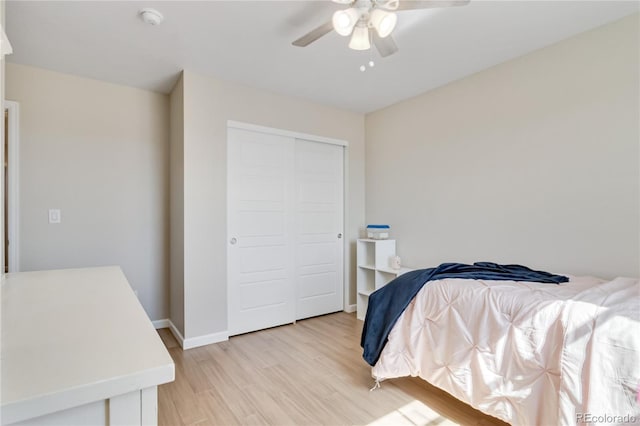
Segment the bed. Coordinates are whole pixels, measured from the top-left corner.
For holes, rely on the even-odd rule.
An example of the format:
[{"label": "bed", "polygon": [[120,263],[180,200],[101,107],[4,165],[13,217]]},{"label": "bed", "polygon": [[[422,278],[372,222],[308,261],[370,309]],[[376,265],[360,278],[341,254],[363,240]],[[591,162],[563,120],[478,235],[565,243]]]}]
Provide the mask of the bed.
[{"label": "bed", "polygon": [[397,319],[372,369],[372,375],[377,381],[406,376],[418,376],[477,409],[514,425],[597,424],[640,423],[640,404],[637,399],[640,380],[640,284],[638,279],[620,278],[608,281],[591,277],[569,277],[569,282],[557,284],[531,282],[449,278],[431,281],[422,287]]}]

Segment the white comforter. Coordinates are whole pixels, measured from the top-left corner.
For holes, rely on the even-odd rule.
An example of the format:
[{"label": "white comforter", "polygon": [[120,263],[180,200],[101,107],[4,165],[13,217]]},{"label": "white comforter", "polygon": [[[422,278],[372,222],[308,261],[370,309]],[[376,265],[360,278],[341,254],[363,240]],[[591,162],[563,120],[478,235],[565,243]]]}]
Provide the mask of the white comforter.
[{"label": "white comforter", "polygon": [[608,282],[594,278],[571,278],[570,282],[561,285],[503,281],[445,279],[431,282],[424,286],[396,323],[372,373],[378,380],[406,376],[418,376],[480,410],[515,425],[548,425],[586,423],[603,423],[614,424],[640,422],[640,404],[636,401],[640,379],[640,284],[637,279],[619,278]]}]

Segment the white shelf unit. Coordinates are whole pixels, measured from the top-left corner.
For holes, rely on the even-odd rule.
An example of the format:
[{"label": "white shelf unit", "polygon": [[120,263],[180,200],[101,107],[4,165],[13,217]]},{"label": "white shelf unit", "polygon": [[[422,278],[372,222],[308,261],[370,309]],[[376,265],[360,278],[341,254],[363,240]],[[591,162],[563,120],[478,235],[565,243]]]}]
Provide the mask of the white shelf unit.
[{"label": "white shelf unit", "polygon": [[390,258],[396,255],[396,240],[389,240],[359,239],[357,243],[357,318],[362,320],[365,318],[369,295],[373,292],[409,270],[408,268],[402,268],[399,270],[395,270],[390,267]]}]

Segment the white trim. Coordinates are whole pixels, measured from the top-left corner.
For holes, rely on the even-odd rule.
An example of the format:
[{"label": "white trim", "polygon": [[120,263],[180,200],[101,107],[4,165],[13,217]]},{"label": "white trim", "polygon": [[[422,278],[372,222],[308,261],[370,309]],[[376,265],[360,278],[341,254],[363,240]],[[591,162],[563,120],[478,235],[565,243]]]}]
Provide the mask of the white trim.
[{"label": "white trim", "polygon": [[227,331],[209,334],[185,339],[170,319],[167,319],[168,327],[180,345],[183,350],[194,348],[229,340],[229,335]]},{"label": "white trim", "polygon": [[152,321],[152,323],[155,329],[161,329],[168,328],[170,327],[169,323],[169,319],[162,319],[158,320]]},{"label": "white trim", "polygon": [[229,146],[229,122],[227,122],[225,148],[226,152],[225,165],[226,172],[225,177],[225,204],[226,208],[225,231],[225,257],[226,261],[224,273],[227,281],[226,286],[227,328],[231,329],[233,325],[231,319],[231,302],[232,298],[231,293],[231,281],[229,277],[230,265],[230,252],[231,248],[229,243],[231,238],[229,230],[229,221],[231,208],[230,199],[230,177],[231,173],[230,166],[230,158],[231,156]]},{"label": "white trim", "polygon": [[227,331],[222,332],[214,333],[185,339],[182,346],[184,350],[198,347],[220,342],[226,341],[229,339],[229,335]]},{"label": "white trim", "polygon": [[288,137],[310,141],[330,144],[348,147],[348,141],[325,137],[287,130],[273,128],[247,123],[229,120],[227,122],[227,128],[233,128],[258,132]]},{"label": "white trim", "polygon": [[347,145],[343,151],[343,308],[345,312],[348,312],[350,300],[351,286],[351,249],[350,226],[349,216],[350,212],[349,167],[349,150]]},{"label": "white trim", "polygon": [[180,332],[170,319],[168,319],[168,323],[170,331],[178,342],[181,347],[183,347],[184,338]]},{"label": "white trim", "polygon": [[346,305],[344,311],[344,312],[349,313],[351,313],[356,312],[357,306],[356,304],[351,304],[353,305]]},{"label": "white trim", "polygon": [[4,56],[9,55],[13,53],[13,49],[1,24],[0,26],[0,60],[5,58],[4,57]]},{"label": "white trim", "polygon": [[8,190],[7,198],[8,200],[8,233],[7,237],[9,241],[8,258],[8,268],[9,272],[19,272],[19,217],[20,219],[19,209],[19,106],[18,102],[8,101],[4,101],[4,106],[8,111],[8,156],[7,161],[9,165],[7,182]]}]

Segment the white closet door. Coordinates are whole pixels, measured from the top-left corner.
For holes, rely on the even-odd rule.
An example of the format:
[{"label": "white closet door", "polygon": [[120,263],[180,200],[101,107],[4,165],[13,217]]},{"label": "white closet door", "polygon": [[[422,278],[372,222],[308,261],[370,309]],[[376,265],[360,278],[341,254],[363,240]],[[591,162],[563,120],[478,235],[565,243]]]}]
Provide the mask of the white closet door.
[{"label": "white closet door", "polygon": [[295,318],[294,259],[294,229],[291,224],[294,210],[294,138],[228,128],[228,254],[229,306],[229,334],[233,335],[293,322]]},{"label": "white closet door", "polygon": [[343,310],[343,252],[344,248],[343,229],[343,146],[296,140],[295,149],[295,211],[296,233],[295,237],[296,271],[296,318],[300,319]]}]

